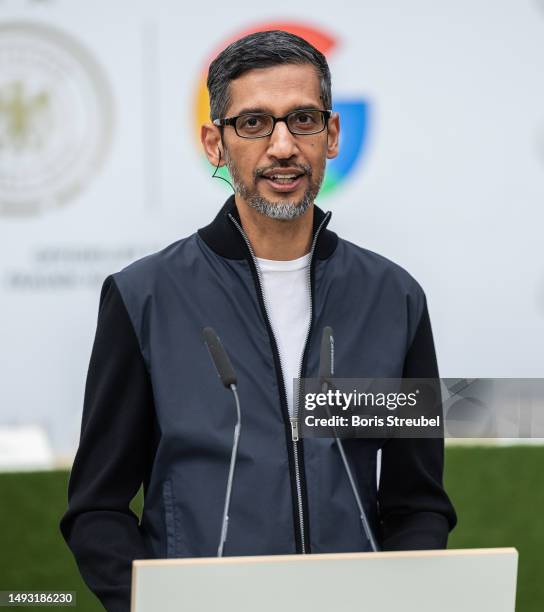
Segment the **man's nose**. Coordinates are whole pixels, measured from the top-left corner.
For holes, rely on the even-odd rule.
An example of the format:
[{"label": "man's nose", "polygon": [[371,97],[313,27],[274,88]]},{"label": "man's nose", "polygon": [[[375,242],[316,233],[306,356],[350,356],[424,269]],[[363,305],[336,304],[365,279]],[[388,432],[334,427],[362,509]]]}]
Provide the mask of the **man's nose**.
[{"label": "man's nose", "polygon": [[273,131],[270,136],[270,140],[268,150],[269,155],[278,158],[288,158],[294,155],[298,152],[298,145],[295,137],[289,130],[285,122],[283,121],[277,121]]}]

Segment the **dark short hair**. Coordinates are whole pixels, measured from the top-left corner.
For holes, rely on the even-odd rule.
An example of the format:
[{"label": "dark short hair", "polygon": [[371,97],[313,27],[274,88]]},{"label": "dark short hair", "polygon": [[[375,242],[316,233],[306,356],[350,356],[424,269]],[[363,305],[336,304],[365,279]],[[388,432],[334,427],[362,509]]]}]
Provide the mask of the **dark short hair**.
[{"label": "dark short hair", "polygon": [[331,76],[325,56],[313,46],[301,37],[282,30],[270,30],[253,33],[235,41],[229,45],[211,62],[208,73],[207,84],[210,101],[210,115],[211,119],[223,118],[231,101],[230,96],[230,82],[252,69],[269,67],[286,64],[309,64],[315,67],[320,83],[320,95],[325,109],[332,109]]}]

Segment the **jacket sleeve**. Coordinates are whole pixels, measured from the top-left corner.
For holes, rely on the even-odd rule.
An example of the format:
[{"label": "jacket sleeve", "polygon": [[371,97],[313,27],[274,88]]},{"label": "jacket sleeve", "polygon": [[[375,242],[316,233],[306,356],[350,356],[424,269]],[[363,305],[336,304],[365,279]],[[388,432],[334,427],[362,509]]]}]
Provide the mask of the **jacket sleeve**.
[{"label": "jacket sleeve", "polygon": [[[391,438],[382,447],[382,460],[378,495],[381,529],[381,541],[383,550],[446,549],[448,533],[456,525],[456,514],[443,486],[444,438]],[[404,378],[439,378],[438,370],[430,321],[427,307],[425,303],[415,335],[406,356],[403,374]]]},{"label": "jacket sleeve", "polygon": [[132,560],[148,557],[138,519],[128,506],[143,482],[147,482],[153,456],[153,443],[154,408],[150,379],[129,317],[114,279],[110,276],[105,280],[101,294],[97,328],[86,383],[80,440],[70,477],[68,492],[68,508],[60,523],[61,532],[74,555],[83,579],[109,612],[128,612],[130,607],[131,568]]}]

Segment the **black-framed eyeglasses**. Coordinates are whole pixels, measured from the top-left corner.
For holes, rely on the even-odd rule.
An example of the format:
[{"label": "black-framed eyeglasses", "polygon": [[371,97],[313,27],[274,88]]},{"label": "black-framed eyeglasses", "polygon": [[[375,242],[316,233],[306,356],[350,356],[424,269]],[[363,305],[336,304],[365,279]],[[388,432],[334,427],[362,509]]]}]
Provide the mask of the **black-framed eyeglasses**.
[{"label": "black-framed eyeglasses", "polygon": [[295,135],[308,135],[320,133],[325,129],[328,120],[332,114],[332,110],[309,109],[299,109],[289,113],[282,117],[276,117],[270,114],[262,113],[245,113],[240,115],[222,119],[217,119],[213,120],[213,124],[217,126],[222,126],[229,125],[233,126],[237,135],[242,138],[251,139],[263,138],[271,135],[277,122],[283,121],[291,133]]}]

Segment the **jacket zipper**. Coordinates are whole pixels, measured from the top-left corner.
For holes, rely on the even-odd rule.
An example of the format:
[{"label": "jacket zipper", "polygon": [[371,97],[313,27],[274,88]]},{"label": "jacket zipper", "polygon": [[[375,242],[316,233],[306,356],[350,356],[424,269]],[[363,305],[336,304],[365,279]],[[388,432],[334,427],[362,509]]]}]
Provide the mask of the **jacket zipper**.
[{"label": "jacket zipper", "polygon": [[[300,470],[299,458],[298,413],[299,389],[294,397],[293,408],[293,414],[290,418],[291,428],[292,453],[293,453],[298,514],[302,554],[306,554],[304,510],[302,496],[302,476]],[[282,364],[277,341],[268,315],[267,300],[263,290],[262,274],[252,247],[244,230],[234,217],[229,213],[229,217],[242,236],[250,253],[257,275],[260,295],[264,306],[264,313],[273,341],[273,345],[282,370]],[[330,212],[327,212],[317,229],[312,242],[310,254],[310,262],[308,268],[308,289],[310,293],[310,313],[309,322],[299,368],[299,380],[302,376],[311,331],[313,312],[311,279],[314,253],[318,237],[322,228],[330,218]],[[282,387],[282,402],[287,406],[285,383],[283,377],[283,371],[280,372]]]},{"label": "jacket zipper", "polygon": [[291,419],[292,433],[292,438],[294,443],[298,442],[299,438],[298,421],[299,423],[298,413],[300,397],[301,393],[300,382],[304,374],[303,370],[305,365],[306,355],[311,334],[311,330],[313,321],[313,304],[312,285],[311,281],[312,277],[312,273],[313,257],[317,240],[321,229],[328,220],[331,212],[327,212],[317,229],[311,246],[310,265],[308,266],[307,281],[307,285],[310,292],[310,314],[304,346],[300,361],[299,370],[299,385],[293,407],[293,415]]}]

